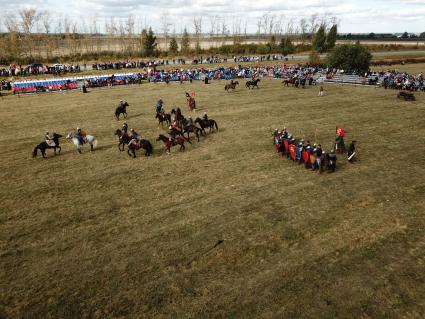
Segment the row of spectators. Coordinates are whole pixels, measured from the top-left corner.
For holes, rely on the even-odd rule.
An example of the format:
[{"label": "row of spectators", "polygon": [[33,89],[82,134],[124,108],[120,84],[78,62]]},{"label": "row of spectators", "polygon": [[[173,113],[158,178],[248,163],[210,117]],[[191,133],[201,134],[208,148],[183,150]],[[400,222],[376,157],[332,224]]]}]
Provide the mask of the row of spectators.
[{"label": "row of spectators", "polygon": [[[33,64],[26,66],[12,64],[5,68],[0,68],[0,77],[24,77],[28,76],[50,74],[59,75],[67,73],[76,73],[81,71],[81,67],[77,64],[67,65],[59,64],[55,64],[50,66],[41,64]],[[87,69],[85,65],[83,69]]]}]

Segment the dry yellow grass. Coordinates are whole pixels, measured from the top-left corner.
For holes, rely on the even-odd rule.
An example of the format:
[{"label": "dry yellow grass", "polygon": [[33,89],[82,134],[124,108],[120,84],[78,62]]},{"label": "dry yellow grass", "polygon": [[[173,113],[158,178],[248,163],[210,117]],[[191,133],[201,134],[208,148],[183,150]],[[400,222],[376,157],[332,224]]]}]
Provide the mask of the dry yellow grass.
[{"label": "dry yellow grass", "polygon": [[[425,158],[422,151],[425,140],[425,96],[417,93],[417,101],[409,103],[396,99],[396,91],[361,87],[327,86],[324,98],[317,98],[317,87],[304,89],[283,88],[279,81],[263,79],[258,90],[246,90],[243,84],[233,93],[224,93],[224,82],[165,85],[157,84],[94,90],[86,95],[76,92],[17,97],[9,96],[0,101],[1,194],[0,235],[0,317],[13,318],[406,318],[422,318],[425,310],[424,257],[424,224]],[[348,139],[358,139],[359,161],[351,166],[340,156],[336,173],[319,175],[276,155],[272,146],[271,129],[287,126],[292,133],[322,144],[326,150],[333,144],[335,125],[345,126]],[[198,116],[205,111],[218,122],[220,131],[188,146],[183,154],[173,148],[171,156],[164,155],[163,146],[154,140],[161,130],[153,119],[155,101],[162,96],[167,110],[172,106],[183,106],[184,115],[188,115],[184,98],[184,91],[197,91]],[[128,123],[154,144],[154,156],[133,159],[118,151],[113,133],[122,123],[114,119],[113,113],[116,103],[123,98],[130,102]],[[99,148],[92,155],[87,148],[78,156],[72,145],[64,140],[62,154],[55,157],[49,149],[47,160],[31,158],[32,148],[42,140],[44,129],[64,134],[80,126],[99,139]],[[220,239],[225,241],[204,255]]]}]

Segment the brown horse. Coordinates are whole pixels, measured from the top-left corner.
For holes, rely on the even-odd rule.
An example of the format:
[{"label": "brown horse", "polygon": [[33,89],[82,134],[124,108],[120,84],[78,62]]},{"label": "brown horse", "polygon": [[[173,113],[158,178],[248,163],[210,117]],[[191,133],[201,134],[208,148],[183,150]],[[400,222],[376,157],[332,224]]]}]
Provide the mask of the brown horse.
[{"label": "brown horse", "polygon": [[180,145],[180,151],[184,151],[185,149],[184,142],[186,141],[191,144],[192,143],[188,140],[182,135],[178,136],[173,139],[171,139],[161,134],[160,134],[157,139],[156,141],[161,141],[163,142],[165,147],[168,154],[170,154],[170,151],[171,147],[178,145]]},{"label": "brown horse", "polygon": [[260,79],[256,79],[252,80],[246,82],[246,87],[250,89],[252,85],[253,89],[254,87],[259,88],[258,86],[258,82],[260,82]]},{"label": "brown horse", "polygon": [[232,79],[230,83],[225,85],[224,89],[228,92],[230,91],[228,90],[235,90],[237,85],[239,84],[238,81],[233,82],[233,81]]},{"label": "brown horse", "polygon": [[167,122],[166,123],[168,127],[171,123],[171,114],[167,113],[156,113],[156,114],[155,118],[158,119],[158,127],[161,123],[161,126],[163,126],[163,122]]},{"label": "brown horse", "polygon": [[192,111],[196,110],[196,103],[194,98],[190,96],[190,94],[186,92],[185,95],[186,93],[187,103],[188,101],[188,106],[191,112]]},{"label": "brown horse", "polygon": [[414,101],[416,100],[414,94],[411,92],[404,91],[400,91],[397,95],[398,98],[404,98],[405,101]]}]

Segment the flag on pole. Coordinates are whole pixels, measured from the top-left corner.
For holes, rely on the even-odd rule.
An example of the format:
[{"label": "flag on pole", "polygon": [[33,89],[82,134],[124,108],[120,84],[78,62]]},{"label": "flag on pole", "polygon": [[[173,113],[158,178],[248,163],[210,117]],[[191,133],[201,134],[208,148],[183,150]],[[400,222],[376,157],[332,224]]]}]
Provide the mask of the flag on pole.
[{"label": "flag on pole", "polygon": [[345,135],[345,129],[341,127],[336,127],[336,134],[341,137],[344,137]]}]

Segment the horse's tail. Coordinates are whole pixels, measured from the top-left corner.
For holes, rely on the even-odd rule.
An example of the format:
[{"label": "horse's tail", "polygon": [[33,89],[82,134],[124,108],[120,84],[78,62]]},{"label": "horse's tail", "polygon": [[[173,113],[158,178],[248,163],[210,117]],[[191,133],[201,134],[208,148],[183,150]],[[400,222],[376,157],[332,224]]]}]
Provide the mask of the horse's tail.
[{"label": "horse's tail", "polygon": [[216,129],[218,130],[218,126],[216,121],[214,119],[214,123],[213,123]]},{"label": "horse's tail", "polygon": [[34,149],[33,152],[33,157],[34,159],[37,155],[38,150],[39,146],[38,144]]},{"label": "horse's tail", "polygon": [[92,144],[94,148],[96,148],[98,143],[98,141],[95,137]]}]

